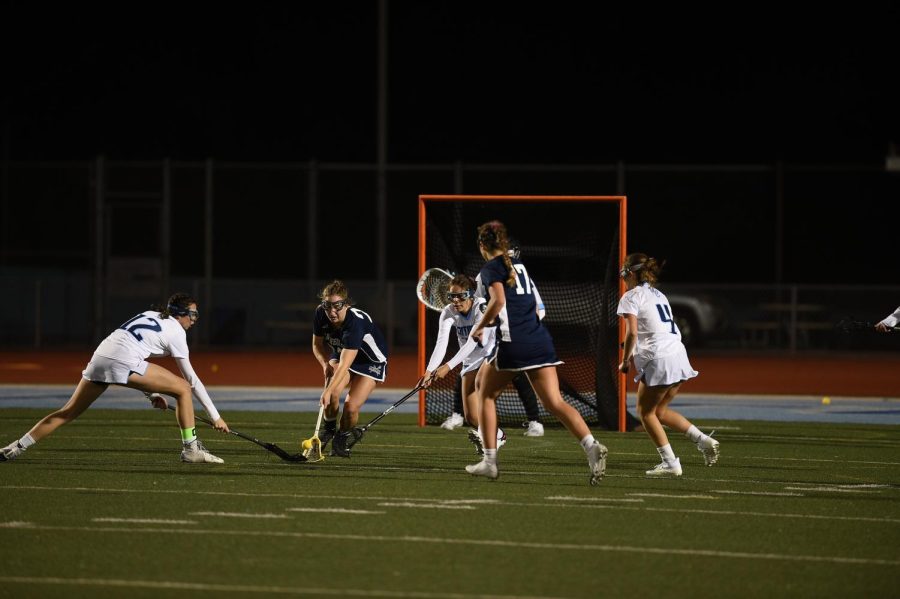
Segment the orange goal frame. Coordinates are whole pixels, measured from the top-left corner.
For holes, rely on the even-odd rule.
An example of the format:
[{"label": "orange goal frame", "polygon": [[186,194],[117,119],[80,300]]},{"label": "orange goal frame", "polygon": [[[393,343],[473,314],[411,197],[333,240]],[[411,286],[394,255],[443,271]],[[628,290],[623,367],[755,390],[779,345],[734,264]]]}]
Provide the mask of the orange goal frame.
[{"label": "orange goal frame", "polygon": [[[581,196],[559,195],[434,195],[420,194],[418,202],[418,223],[419,227],[418,248],[418,279],[428,267],[425,262],[426,258],[426,203],[431,202],[466,202],[470,201],[483,202],[551,202],[555,201],[576,202],[609,202],[618,204],[619,214],[619,264],[623,264],[627,253],[627,196]],[[419,301],[418,310],[418,341],[417,364],[419,373],[425,372],[426,363],[426,307]],[[626,432],[626,382],[624,374],[619,373],[619,395],[618,399],[619,413],[619,432]],[[421,428],[425,426],[425,410],[426,392],[422,389],[419,393],[419,414],[418,423]],[[623,355],[621,344],[624,337],[624,322],[620,319],[618,325],[619,344],[618,357],[620,363]],[[618,283],[620,296],[625,290],[624,282],[619,278]]]}]

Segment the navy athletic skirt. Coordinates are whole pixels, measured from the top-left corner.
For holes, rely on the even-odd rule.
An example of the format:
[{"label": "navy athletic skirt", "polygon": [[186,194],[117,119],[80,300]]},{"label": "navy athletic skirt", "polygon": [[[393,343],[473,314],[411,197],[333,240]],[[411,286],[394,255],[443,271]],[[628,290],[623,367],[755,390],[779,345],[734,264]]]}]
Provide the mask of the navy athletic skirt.
[{"label": "navy athletic skirt", "polygon": [[545,335],[538,335],[536,340],[532,342],[508,342],[498,341],[498,348],[494,364],[498,370],[519,371],[534,369],[554,365],[559,365],[563,363],[557,357],[549,332],[543,329]]}]

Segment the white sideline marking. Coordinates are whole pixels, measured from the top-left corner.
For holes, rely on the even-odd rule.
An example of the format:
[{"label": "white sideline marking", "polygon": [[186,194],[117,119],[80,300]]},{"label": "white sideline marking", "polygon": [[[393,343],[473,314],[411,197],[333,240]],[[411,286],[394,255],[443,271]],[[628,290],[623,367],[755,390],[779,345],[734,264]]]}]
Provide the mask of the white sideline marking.
[{"label": "white sideline marking", "polygon": [[302,512],[325,513],[356,514],[383,514],[387,512],[381,511],[358,509],[334,508],[304,508],[287,508],[287,511]]},{"label": "white sideline marking", "polygon": [[382,502],[377,505],[388,507],[403,507],[414,508],[437,509],[471,510],[475,510],[475,507],[468,505],[433,503],[396,502]]},{"label": "white sideline marking", "polygon": [[290,517],[283,514],[273,514],[261,513],[257,514],[251,513],[217,512],[210,511],[204,512],[192,512],[187,515],[220,517],[245,518],[272,519],[286,519]]},{"label": "white sideline marking", "polygon": [[652,493],[628,493],[627,496],[644,497],[671,498],[678,499],[706,499],[715,500],[719,498],[707,495],[696,495],[674,494]]},{"label": "white sideline marking", "polygon": [[629,503],[641,503],[645,500],[641,499],[615,498],[591,497],[561,496],[549,496],[544,499],[552,501],[562,501],[585,502],[606,502]]},{"label": "white sideline marking", "polygon": [[[829,516],[802,514],[732,511],[722,510],[694,510],[683,508],[670,508],[576,503],[570,504],[526,502],[502,502],[494,500],[500,506],[569,508],[576,509],[614,509],[635,511],[688,512],[710,514],[756,516],[761,517],[784,517],[789,518],[890,523],[895,524],[900,523],[900,519],[892,518]],[[183,493],[183,491],[163,489],[128,489],[73,487],[57,487],[14,485],[0,485],[0,489],[22,489],[26,490],[115,492],[128,493],[149,493],[168,494]],[[272,497],[300,499],[333,499],[348,500],[347,496],[335,496],[307,494],[225,492],[221,491],[194,491],[195,494],[206,495],[261,498]],[[430,498],[396,498],[380,496],[357,496],[349,499],[361,501],[366,500],[384,501],[389,500],[434,501]],[[763,483],[768,481],[727,481],[722,480],[713,482],[739,482],[752,484]],[[646,477],[640,477],[643,481]]]},{"label": "white sideline marking", "polygon": [[9,521],[11,522],[0,523],[0,528],[31,528],[37,525],[31,522],[21,521]]},{"label": "white sideline marking", "polygon": [[376,597],[391,597],[431,599],[463,599],[473,597],[481,597],[487,599],[553,599],[545,596],[537,597],[517,595],[471,595],[455,593],[404,592],[381,590],[301,587],[260,586],[163,581],[85,578],[38,577],[0,576],[0,581],[7,583],[34,584],[50,584],[76,586],[89,586],[177,590],[210,591],[233,593],[255,593],[311,596],[322,595]]},{"label": "white sideline marking", "polygon": [[849,488],[845,485],[820,485],[818,486],[799,486],[793,487],[789,486],[785,487],[786,490],[805,491],[817,491],[841,493],[862,493],[866,494],[881,493],[878,489]]},{"label": "white sideline marking", "polygon": [[766,496],[793,497],[804,497],[803,493],[783,492],[748,491],[726,490],[712,490],[713,493],[737,495]]},{"label": "white sideline marking", "polygon": [[[303,539],[368,541],[375,543],[401,543],[490,547],[502,547],[520,549],[586,551],[601,551],[619,553],[647,554],[669,556],[673,555],[797,562],[811,562],[843,564],[900,566],[900,560],[831,556],[801,555],[696,549],[680,549],[669,547],[645,547],[625,545],[562,543],[520,542],[492,539],[478,539],[348,534],[305,532],[200,529],[191,531],[193,535],[204,534],[215,536],[259,537]],[[92,527],[35,526],[27,529],[37,531],[65,531],[81,533],[122,533],[127,535],[144,534],[183,534],[183,531],[173,529]]]},{"label": "white sideline marking", "polygon": [[138,523],[161,524],[197,524],[197,522],[192,520],[162,519],[151,519],[129,518],[117,518],[107,517],[105,518],[92,518],[93,523],[94,522],[125,523]]}]

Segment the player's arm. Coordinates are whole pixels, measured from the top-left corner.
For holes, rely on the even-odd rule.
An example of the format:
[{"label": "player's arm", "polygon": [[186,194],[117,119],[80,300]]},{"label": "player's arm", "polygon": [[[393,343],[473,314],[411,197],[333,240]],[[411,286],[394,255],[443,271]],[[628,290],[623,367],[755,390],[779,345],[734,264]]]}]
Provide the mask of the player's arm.
[{"label": "player's arm", "polygon": [[900,306],[894,312],[875,325],[875,329],[879,332],[888,332],[894,328],[900,321]]},{"label": "player's arm", "polygon": [[215,406],[205,387],[193,369],[188,357],[177,357],[175,359],[183,377],[187,380],[191,387],[193,395],[203,406],[217,430],[224,432],[229,432],[229,428],[226,422],[222,419]]},{"label": "player's arm", "polygon": [[333,373],[320,398],[320,404],[328,406],[332,394],[339,393],[343,390],[343,384],[351,366],[357,355],[359,350],[355,348],[353,349],[343,348],[340,353],[340,358],[337,366],[333,369]]},{"label": "player's arm", "polygon": [[537,286],[534,281],[534,279],[531,279],[531,286],[533,294],[536,304],[536,309],[539,320],[543,320],[546,314],[546,309],[538,290]]},{"label": "player's arm", "polygon": [[637,334],[637,319],[636,315],[626,313],[621,315],[625,322],[626,328],[623,353],[623,359],[618,368],[620,372],[627,373],[629,369],[629,364],[632,358],[636,346]]},{"label": "player's arm", "polygon": [[480,342],[483,332],[485,326],[493,322],[499,315],[505,305],[505,293],[502,282],[496,280],[488,287],[490,298],[488,302],[482,318],[470,333],[470,337]]},{"label": "player's arm", "polygon": [[322,367],[325,379],[333,378],[333,368],[330,363],[329,360],[331,354],[330,347],[326,345],[323,336],[315,335],[312,336],[312,350],[315,357]]},{"label": "player's arm", "polygon": [[[446,308],[441,314],[438,326],[438,334],[434,349],[421,380],[423,386],[426,388],[432,383],[432,375],[439,369],[442,359],[445,356],[450,334],[453,326],[453,317]],[[442,378],[447,374],[445,373],[437,378]]]}]

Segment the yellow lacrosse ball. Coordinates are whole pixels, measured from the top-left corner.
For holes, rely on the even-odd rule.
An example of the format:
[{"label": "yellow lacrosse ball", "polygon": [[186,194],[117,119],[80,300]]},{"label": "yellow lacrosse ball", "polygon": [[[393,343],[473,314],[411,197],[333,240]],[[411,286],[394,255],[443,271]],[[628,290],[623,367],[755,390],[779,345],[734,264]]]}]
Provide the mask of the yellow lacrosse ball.
[{"label": "yellow lacrosse ball", "polygon": [[307,450],[311,449],[312,447],[312,441],[311,439],[307,439],[302,442],[302,449]]}]

